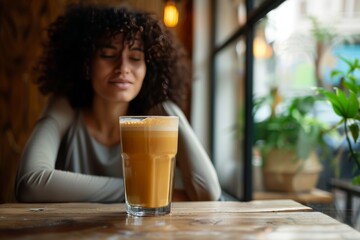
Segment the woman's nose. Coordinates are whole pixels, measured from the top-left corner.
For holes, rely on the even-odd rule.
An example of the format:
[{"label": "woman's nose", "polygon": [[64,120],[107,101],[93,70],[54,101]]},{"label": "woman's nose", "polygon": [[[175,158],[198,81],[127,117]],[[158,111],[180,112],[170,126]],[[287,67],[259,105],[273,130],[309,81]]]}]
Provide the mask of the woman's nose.
[{"label": "woman's nose", "polygon": [[129,67],[125,59],[120,58],[116,65],[115,72],[115,73],[120,74],[128,74],[129,72]]}]

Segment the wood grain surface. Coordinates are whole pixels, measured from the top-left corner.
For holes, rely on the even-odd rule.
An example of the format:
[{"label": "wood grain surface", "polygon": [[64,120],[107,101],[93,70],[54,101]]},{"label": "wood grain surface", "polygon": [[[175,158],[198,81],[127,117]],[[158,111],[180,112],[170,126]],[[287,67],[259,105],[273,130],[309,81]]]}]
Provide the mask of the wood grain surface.
[{"label": "wood grain surface", "polygon": [[126,214],[124,204],[102,204],[80,203],[50,204],[0,204],[0,239],[281,239],[291,240],[296,239],[360,239],[360,233],[348,226],[324,214],[313,211],[309,208],[291,200],[269,200],[267,201],[239,202],[177,202],[173,204],[171,214],[158,217],[134,217]]}]

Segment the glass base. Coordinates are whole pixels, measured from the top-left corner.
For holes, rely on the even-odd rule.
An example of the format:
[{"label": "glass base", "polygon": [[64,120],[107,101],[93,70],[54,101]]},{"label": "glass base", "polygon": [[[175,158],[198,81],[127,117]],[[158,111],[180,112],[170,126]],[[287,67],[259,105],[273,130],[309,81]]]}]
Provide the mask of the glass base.
[{"label": "glass base", "polygon": [[171,203],[169,203],[169,205],[163,207],[155,208],[136,207],[132,206],[127,203],[126,204],[126,210],[128,214],[135,216],[157,216],[169,214],[171,209]]}]

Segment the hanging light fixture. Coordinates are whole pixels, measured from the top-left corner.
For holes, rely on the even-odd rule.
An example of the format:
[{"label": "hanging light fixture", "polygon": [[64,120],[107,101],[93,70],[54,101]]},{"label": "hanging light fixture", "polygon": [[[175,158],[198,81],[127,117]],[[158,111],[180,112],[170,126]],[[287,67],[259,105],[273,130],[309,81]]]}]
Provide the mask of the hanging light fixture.
[{"label": "hanging light fixture", "polygon": [[178,23],[179,17],[179,12],[174,1],[171,0],[167,0],[165,4],[164,11],[164,22],[165,26],[170,27],[176,27]]}]

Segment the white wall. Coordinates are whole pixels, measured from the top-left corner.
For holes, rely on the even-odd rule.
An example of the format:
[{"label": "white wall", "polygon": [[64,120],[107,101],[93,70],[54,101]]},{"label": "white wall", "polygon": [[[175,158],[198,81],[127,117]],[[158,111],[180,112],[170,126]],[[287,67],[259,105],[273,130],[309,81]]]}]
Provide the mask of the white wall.
[{"label": "white wall", "polygon": [[198,0],[194,0],[194,32],[193,55],[193,72],[194,76],[192,102],[191,122],[194,130],[199,139],[207,151],[209,152],[210,141],[209,136],[210,129],[209,125],[210,121],[209,116],[210,103],[209,92],[209,77],[210,55],[210,28],[211,30],[210,21],[210,1]]}]

